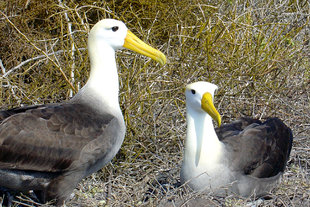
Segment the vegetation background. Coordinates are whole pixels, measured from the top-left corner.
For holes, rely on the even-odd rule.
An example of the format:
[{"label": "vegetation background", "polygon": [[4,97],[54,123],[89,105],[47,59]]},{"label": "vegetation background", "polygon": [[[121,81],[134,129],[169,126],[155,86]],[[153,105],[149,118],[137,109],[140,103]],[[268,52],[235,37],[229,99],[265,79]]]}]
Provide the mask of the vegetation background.
[{"label": "vegetation background", "polygon": [[[117,60],[120,78],[120,102],[127,127],[127,132],[124,144],[118,154],[109,165],[81,182],[75,191],[75,196],[65,205],[72,206],[250,206],[249,199],[241,199],[235,196],[221,197],[193,193],[183,187],[176,187],[179,177],[179,171],[182,158],[186,127],[185,116],[184,89],[186,84],[200,80],[213,82],[220,87],[215,98],[215,104],[222,115],[224,123],[241,116],[249,116],[261,119],[276,115],[292,128],[295,137],[292,151],[288,166],[281,183],[270,195],[268,199],[256,204],[258,206],[310,206],[310,57],[310,26],[310,3],[306,0],[221,0],[217,1],[189,0],[84,0],[0,0],[0,103],[3,110],[25,104],[35,104],[57,102],[69,99],[86,82],[89,72],[89,64],[87,52],[87,35],[91,27],[98,21],[105,18],[113,18],[121,20],[141,39],[165,53],[169,61],[163,68],[148,58],[126,51],[118,52]],[[13,206],[27,206],[38,205],[26,195],[16,194]]]}]

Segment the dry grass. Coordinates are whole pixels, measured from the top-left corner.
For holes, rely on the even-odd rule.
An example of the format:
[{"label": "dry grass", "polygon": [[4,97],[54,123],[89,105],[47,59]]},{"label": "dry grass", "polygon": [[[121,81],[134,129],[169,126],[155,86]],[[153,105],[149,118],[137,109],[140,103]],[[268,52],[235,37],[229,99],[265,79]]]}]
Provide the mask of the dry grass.
[{"label": "dry grass", "polygon": [[[89,66],[86,48],[87,33],[93,24],[104,18],[115,18],[124,21],[130,29],[146,42],[158,48],[167,55],[168,63],[163,68],[147,58],[126,51],[118,52],[118,61],[121,89],[120,100],[127,127],[127,132],[124,144],[115,159],[101,171],[84,180],[75,191],[75,197],[67,202],[67,206],[165,206],[164,202],[170,200],[169,205],[187,205],[198,206],[197,199],[204,199],[205,206],[246,206],[251,199],[239,199],[233,196],[222,198],[211,195],[198,195],[183,188],[174,186],[178,181],[186,127],[185,118],[184,89],[186,84],[199,80],[210,81],[219,85],[220,89],[216,98],[216,103],[225,123],[244,115],[263,119],[270,116],[277,116],[293,129],[295,138],[290,160],[281,184],[271,194],[270,199],[262,202],[259,206],[310,206],[310,91],[309,32],[310,6],[307,0],[267,1],[210,1],[206,4],[203,0],[157,1],[77,1],[35,0],[23,1],[19,0],[11,1],[0,1],[0,58],[2,62],[0,81],[1,86],[0,101],[2,108],[9,108],[23,104],[31,104],[55,102],[67,99],[87,80]],[[27,197],[15,197],[16,204],[30,202]]]}]

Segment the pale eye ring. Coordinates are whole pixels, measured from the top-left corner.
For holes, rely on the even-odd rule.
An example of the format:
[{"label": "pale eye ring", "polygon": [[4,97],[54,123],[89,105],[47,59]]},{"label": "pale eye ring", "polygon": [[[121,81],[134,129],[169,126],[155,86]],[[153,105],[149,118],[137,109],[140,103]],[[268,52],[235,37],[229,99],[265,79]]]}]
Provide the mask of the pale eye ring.
[{"label": "pale eye ring", "polygon": [[194,94],[197,92],[193,89],[191,89],[191,93]]},{"label": "pale eye ring", "polygon": [[113,26],[112,29],[113,32],[115,32],[120,28],[117,26]]}]

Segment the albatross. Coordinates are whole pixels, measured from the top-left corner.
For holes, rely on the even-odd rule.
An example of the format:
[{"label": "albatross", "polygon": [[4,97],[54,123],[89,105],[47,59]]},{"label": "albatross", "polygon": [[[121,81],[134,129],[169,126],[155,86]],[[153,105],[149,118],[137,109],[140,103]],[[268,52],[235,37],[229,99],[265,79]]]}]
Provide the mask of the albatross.
[{"label": "albatross", "polygon": [[82,179],[100,169],[114,157],[120,148],[125,135],[125,125],[119,103],[118,95],[119,91],[118,75],[115,58],[115,51],[124,48],[130,49],[155,60],[163,65],[166,61],[166,55],[146,44],[127,29],[123,22],[111,19],[104,19],[95,24],[89,33],[88,42],[88,49],[90,61],[90,76],[87,82],[69,102],[30,106],[0,111],[0,187],[10,190],[19,191],[33,191],[41,202],[54,201],[58,206],[62,205]]},{"label": "albatross", "polygon": [[[276,184],[283,173],[291,151],[293,136],[291,131],[279,118],[270,118],[263,122],[256,119],[248,118],[241,118],[231,123],[227,124],[221,126],[221,118],[213,103],[213,97],[217,86],[211,83],[205,82],[197,82],[187,85],[185,90],[186,102],[187,134],[185,142],[185,147],[183,161],[181,169],[181,182],[187,184],[194,190],[200,192],[212,192],[218,195],[225,195],[229,193],[237,194],[243,197],[258,196],[262,196],[268,193]],[[220,127],[215,129],[212,120],[213,118]]]}]

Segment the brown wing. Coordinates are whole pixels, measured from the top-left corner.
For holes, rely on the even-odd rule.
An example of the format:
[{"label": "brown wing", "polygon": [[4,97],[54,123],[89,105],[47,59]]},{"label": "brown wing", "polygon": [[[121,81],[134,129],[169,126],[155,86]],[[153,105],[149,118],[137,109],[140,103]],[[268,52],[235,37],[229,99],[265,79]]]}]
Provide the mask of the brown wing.
[{"label": "brown wing", "polygon": [[227,125],[224,125],[216,130],[217,133],[220,140],[226,144],[227,149],[232,155],[230,158],[231,164],[231,168],[235,170],[240,171],[245,174],[260,178],[272,177],[284,171],[291,150],[293,137],[291,130],[278,118],[271,118],[264,122],[263,123],[258,120],[247,118],[242,118],[237,121]]},{"label": "brown wing", "polygon": [[79,159],[81,151],[87,144],[102,134],[106,126],[114,117],[110,115],[100,115],[84,105],[80,104],[71,104],[60,104],[33,106],[3,111],[0,114],[0,169],[28,170],[46,172],[60,172],[66,170],[74,161]]}]

